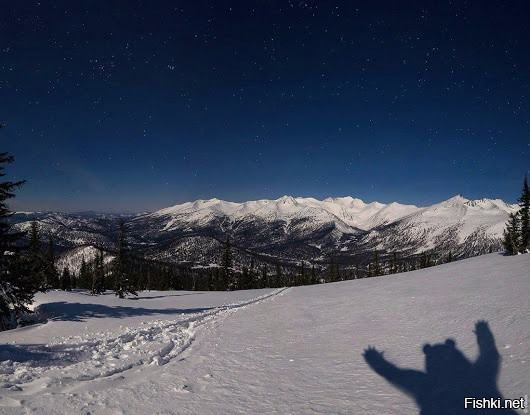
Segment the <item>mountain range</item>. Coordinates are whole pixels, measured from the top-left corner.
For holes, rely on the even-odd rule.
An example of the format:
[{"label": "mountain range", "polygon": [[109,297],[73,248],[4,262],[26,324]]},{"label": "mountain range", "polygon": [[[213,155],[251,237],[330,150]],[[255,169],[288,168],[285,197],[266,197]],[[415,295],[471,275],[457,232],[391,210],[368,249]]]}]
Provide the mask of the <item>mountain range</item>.
[{"label": "mountain range", "polygon": [[[94,213],[18,212],[11,218],[19,229],[29,229],[31,220],[38,220],[43,241],[50,235],[61,254],[63,262],[70,256],[80,257],[80,248],[99,247],[111,254],[116,247],[118,218],[122,217],[127,225],[127,239],[133,253],[144,258],[202,266],[218,262],[226,240],[230,238],[236,264],[244,264],[253,259],[259,263],[294,265],[302,260],[320,264],[326,263],[331,257],[345,265],[368,262],[376,249],[383,258],[395,252],[399,258],[412,260],[425,251],[438,259],[450,254],[455,258],[472,256],[501,249],[501,237],[509,214],[518,210],[518,205],[509,204],[499,199],[470,200],[459,195],[428,207],[398,204],[367,203],[350,196],[320,199],[285,196],[275,200],[260,200],[237,203],[217,199],[201,200],[180,204],[150,213],[126,215]],[[82,250],[89,258],[96,250],[91,248]]]}]

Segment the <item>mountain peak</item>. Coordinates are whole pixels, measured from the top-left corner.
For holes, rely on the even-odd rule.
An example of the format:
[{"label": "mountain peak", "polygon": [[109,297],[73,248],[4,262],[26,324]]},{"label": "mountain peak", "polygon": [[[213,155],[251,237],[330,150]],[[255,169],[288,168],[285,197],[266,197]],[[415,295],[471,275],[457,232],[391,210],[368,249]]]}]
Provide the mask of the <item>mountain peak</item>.
[{"label": "mountain peak", "polygon": [[460,194],[458,194],[454,196],[441,203],[441,204],[445,205],[449,205],[462,204],[469,202],[470,200]]},{"label": "mountain peak", "polygon": [[285,195],[275,201],[281,204],[292,205],[297,205],[297,203],[295,199],[291,196]]}]

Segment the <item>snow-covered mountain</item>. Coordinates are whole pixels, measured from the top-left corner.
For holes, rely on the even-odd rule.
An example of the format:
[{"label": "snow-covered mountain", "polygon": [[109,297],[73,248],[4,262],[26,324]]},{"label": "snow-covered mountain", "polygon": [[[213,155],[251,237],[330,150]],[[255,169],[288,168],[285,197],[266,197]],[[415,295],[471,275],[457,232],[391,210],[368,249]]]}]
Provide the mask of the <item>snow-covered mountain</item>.
[{"label": "snow-covered mountain", "polygon": [[[217,262],[225,240],[229,237],[234,247],[236,262],[247,263],[252,257],[259,262],[278,262],[295,264],[301,260],[324,262],[333,256],[345,265],[367,260],[376,248],[383,256],[396,251],[402,259],[427,251],[440,258],[451,252],[454,257],[472,256],[500,248],[500,239],[509,214],[517,210],[519,206],[508,204],[498,199],[469,200],[459,195],[427,208],[400,204],[366,203],[359,199],[348,197],[320,199],[285,196],[275,200],[260,200],[238,203],[214,199],[183,203],[151,213],[126,216],[129,239],[132,249],[146,258],[178,262],[182,261],[206,264]],[[39,220],[43,234],[52,234],[59,248],[69,248],[90,245],[112,251],[116,239],[118,215],[86,213],[80,214],[65,214],[49,213],[33,214],[26,213],[14,215],[19,227],[26,228],[33,217]]]},{"label": "snow-covered mountain", "polygon": [[451,251],[458,256],[470,256],[486,252],[491,247],[495,249],[500,248],[500,242],[509,214],[518,211],[518,205],[510,205],[499,199],[489,199],[469,200],[459,194],[443,202],[421,209],[410,215],[401,218],[383,227],[376,227],[365,237],[364,242],[385,251],[394,250],[409,254],[417,254],[423,251],[430,251],[444,253]]},{"label": "snow-covered mountain", "polygon": [[183,221],[196,224],[207,223],[214,217],[227,217],[233,223],[253,219],[260,219],[266,221],[283,221],[287,223],[298,220],[303,220],[309,218],[316,223],[322,223],[335,222],[337,226],[346,232],[354,232],[358,229],[365,230],[394,221],[419,210],[417,206],[394,203],[387,205],[376,202],[366,204],[362,200],[349,197],[327,198],[322,201],[312,198],[284,196],[275,200],[260,200],[241,203],[228,202],[217,199],[199,200],[178,205],[147,214],[142,218],[169,218],[163,230],[170,230],[178,226],[179,222]]}]

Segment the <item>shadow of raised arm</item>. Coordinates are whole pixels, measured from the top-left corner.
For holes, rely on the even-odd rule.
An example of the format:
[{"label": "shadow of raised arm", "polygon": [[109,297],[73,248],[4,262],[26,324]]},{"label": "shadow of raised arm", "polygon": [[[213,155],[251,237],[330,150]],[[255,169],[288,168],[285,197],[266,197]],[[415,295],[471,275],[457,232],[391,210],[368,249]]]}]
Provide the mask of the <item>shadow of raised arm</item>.
[{"label": "shadow of raised arm", "polygon": [[495,344],[495,341],[492,333],[489,328],[488,324],[485,320],[480,320],[475,325],[475,330],[474,332],[476,336],[479,349],[479,356],[474,364],[475,368],[479,375],[485,378],[490,378],[491,381],[495,381],[499,372],[500,356]]},{"label": "shadow of raised arm", "polygon": [[420,390],[421,386],[425,379],[425,374],[419,371],[408,369],[401,369],[388,361],[383,356],[383,352],[379,352],[373,347],[368,347],[363,354],[365,360],[372,369],[378,374],[383,377],[388,381],[408,394],[416,397]]}]

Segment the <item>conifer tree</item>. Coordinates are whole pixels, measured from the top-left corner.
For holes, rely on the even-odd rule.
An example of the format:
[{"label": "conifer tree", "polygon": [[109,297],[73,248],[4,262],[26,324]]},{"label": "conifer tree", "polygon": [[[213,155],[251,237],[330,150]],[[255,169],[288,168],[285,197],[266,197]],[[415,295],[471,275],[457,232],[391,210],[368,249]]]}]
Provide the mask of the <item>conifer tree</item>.
[{"label": "conifer tree", "polygon": [[245,266],[242,267],[242,272],[241,277],[239,283],[238,289],[240,289],[244,290],[249,289],[252,283],[250,277],[249,273],[249,269]]},{"label": "conifer tree", "polygon": [[520,234],[520,238],[519,252],[524,253],[530,250],[530,190],[528,184],[528,179],[527,175],[525,175],[523,187],[521,196],[518,200],[520,208],[519,213]]},{"label": "conifer tree", "polygon": [[355,276],[353,272],[352,268],[348,268],[347,275],[347,280],[351,280],[355,279]]},{"label": "conifer tree", "polygon": [[221,271],[219,267],[216,267],[214,270],[212,278],[212,282],[213,290],[219,291],[224,289],[222,287],[221,275]]},{"label": "conifer tree", "polygon": [[397,257],[397,255],[395,251],[394,251],[392,255],[391,269],[391,273],[394,274],[398,272]]},{"label": "conifer tree", "polygon": [[305,264],[304,261],[301,261],[300,265],[299,265],[297,274],[295,278],[295,286],[300,286],[305,284],[306,276]]},{"label": "conifer tree", "polygon": [[427,267],[428,265],[428,261],[426,253],[423,251],[422,250],[420,261],[420,268],[422,269]]},{"label": "conifer tree", "polygon": [[373,276],[377,276],[382,275],[382,270],[381,265],[379,261],[379,257],[377,249],[374,252],[374,258],[373,267],[372,272],[373,270]]},{"label": "conifer tree", "polygon": [[267,265],[264,263],[261,268],[261,274],[260,283],[258,287],[255,288],[264,288],[267,286],[268,278],[268,272]]},{"label": "conifer tree", "polygon": [[446,262],[448,263],[452,262],[453,258],[452,253],[452,251],[450,251],[447,258]]},{"label": "conifer tree", "polygon": [[55,254],[54,249],[53,240],[50,235],[48,241],[48,246],[45,257],[46,261],[45,278],[47,285],[51,288],[57,289],[60,288],[59,277],[59,273],[55,265]]},{"label": "conifer tree", "polygon": [[221,259],[221,285],[223,290],[229,290],[233,289],[234,278],[233,275],[233,257],[231,249],[230,241],[229,237],[227,237],[224,250]]},{"label": "conifer tree", "polygon": [[96,254],[94,259],[92,269],[93,267],[92,276],[92,289],[91,291],[92,295],[102,294],[105,290],[105,282],[104,259],[104,254],[101,248]]},{"label": "conifer tree", "polygon": [[318,284],[318,278],[316,274],[315,267],[314,263],[313,265],[312,263],[311,271],[310,284]]},{"label": "conifer tree", "polygon": [[[23,185],[26,180],[0,182],[0,331],[16,326],[16,319],[24,312],[29,312],[28,306],[32,303],[34,294],[39,289],[30,277],[29,264],[21,258],[20,249],[16,243],[24,236],[24,232],[13,231],[9,218],[13,215],[7,204],[8,199],[15,197],[14,190]],[[5,177],[4,165],[14,162],[14,157],[3,151],[0,155],[0,178]]]},{"label": "conifer tree", "polygon": [[91,289],[93,279],[92,264],[86,261],[84,257],[83,257],[81,265],[79,270],[78,287],[85,289]]},{"label": "conifer tree", "polygon": [[72,282],[69,268],[68,267],[64,267],[61,279],[61,289],[65,291],[71,291],[72,287]]},{"label": "conifer tree", "polygon": [[278,288],[284,286],[283,276],[281,267],[279,263],[280,262],[276,262],[275,267],[274,283],[274,287]]},{"label": "conifer tree", "polygon": [[516,213],[511,213],[503,235],[504,236],[503,243],[505,250],[507,255],[515,255],[518,253],[520,246],[520,238],[518,214]]},{"label": "conifer tree", "polygon": [[129,267],[129,260],[125,237],[126,229],[124,221],[120,218],[119,222],[118,245],[118,251],[113,263],[113,274],[115,286],[114,289],[116,297],[123,298],[129,294],[137,296],[136,288],[132,279]]},{"label": "conifer tree", "polygon": [[40,248],[40,232],[38,223],[36,220],[32,220],[30,226],[29,245],[28,247],[31,252],[35,255],[39,254]]},{"label": "conifer tree", "polygon": [[330,261],[328,267],[326,271],[326,282],[331,282],[338,281],[337,268],[334,262],[333,257],[330,257]]},{"label": "conifer tree", "polygon": [[37,287],[39,291],[45,291],[48,285],[46,280],[47,262],[44,254],[41,249],[40,231],[38,221],[32,220],[30,227],[29,240],[28,249],[23,254],[23,256],[30,266],[30,273],[29,277],[33,280],[33,284]]},{"label": "conifer tree", "polygon": [[252,257],[250,265],[248,270],[249,286],[248,288],[258,288],[259,284],[259,278],[258,273],[256,269],[254,260]]}]

